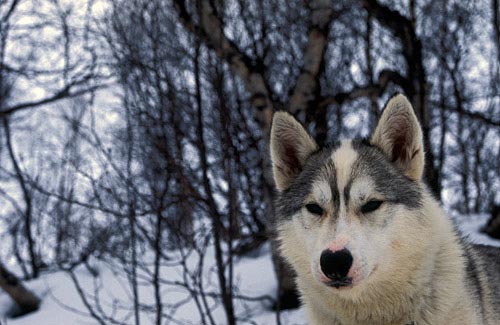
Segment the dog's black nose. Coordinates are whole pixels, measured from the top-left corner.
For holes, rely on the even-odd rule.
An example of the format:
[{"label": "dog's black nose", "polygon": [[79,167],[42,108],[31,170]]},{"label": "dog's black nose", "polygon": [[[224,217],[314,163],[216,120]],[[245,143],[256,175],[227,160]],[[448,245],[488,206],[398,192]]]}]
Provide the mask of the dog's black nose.
[{"label": "dog's black nose", "polygon": [[351,267],[353,262],[353,258],[351,254],[348,249],[344,249],[334,252],[328,249],[323,251],[320,258],[320,264],[322,272],[331,280],[336,281],[344,279],[347,275]]}]

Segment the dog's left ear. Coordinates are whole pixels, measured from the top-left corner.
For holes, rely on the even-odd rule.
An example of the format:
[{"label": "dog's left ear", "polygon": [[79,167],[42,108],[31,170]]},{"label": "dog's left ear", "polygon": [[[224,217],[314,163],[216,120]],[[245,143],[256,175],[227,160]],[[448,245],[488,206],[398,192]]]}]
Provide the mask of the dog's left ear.
[{"label": "dog's left ear", "polygon": [[270,141],[270,151],[273,169],[273,173],[276,186],[279,191],[284,191],[290,186],[292,182],[301,172],[308,157],[314,152],[318,150],[318,146],[311,136],[307,132],[303,126],[291,115],[285,112],[276,112],[273,117]]},{"label": "dog's left ear", "polygon": [[407,98],[403,94],[398,94],[390,99],[385,108],[370,141],[372,145],[379,147],[389,158],[394,163],[401,168],[406,176],[413,180],[419,181],[422,177],[424,166],[424,152],[421,128],[413,109]]}]

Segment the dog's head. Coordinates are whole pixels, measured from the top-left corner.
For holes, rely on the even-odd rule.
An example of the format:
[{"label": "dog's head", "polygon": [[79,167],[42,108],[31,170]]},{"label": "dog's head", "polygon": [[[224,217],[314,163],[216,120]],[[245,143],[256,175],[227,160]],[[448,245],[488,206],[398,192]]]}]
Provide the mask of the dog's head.
[{"label": "dog's head", "polygon": [[279,193],[276,207],[282,252],[301,277],[327,289],[345,293],[354,288],[362,288],[363,284],[375,281],[380,270],[387,274],[401,269],[398,250],[404,250],[404,245],[412,245],[403,237],[415,227],[419,227],[418,211],[422,203],[422,186],[421,181],[424,165],[424,152],[421,129],[410,103],[403,95],[397,95],[389,100],[376,128],[369,140],[345,140],[321,149],[298,121],[287,113],[279,112],[274,115],[270,144],[274,178]]}]

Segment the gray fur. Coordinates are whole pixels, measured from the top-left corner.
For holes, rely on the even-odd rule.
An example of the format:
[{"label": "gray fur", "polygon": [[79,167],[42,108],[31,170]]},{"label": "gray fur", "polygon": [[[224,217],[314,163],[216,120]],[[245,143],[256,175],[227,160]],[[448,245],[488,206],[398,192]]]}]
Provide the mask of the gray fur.
[{"label": "gray fur", "polygon": [[[471,291],[475,296],[478,308],[482,311],[483,319],[487,314],[492,313],[500,317],[500,248],[477,244],[464,243],[464,254],[467,260],[467,283]],[[489,290],[484,290],[485,287]]]},{"label": "gray fur", "polygon": [[384,194],[387,201],[394,204],[402,204],[410,208],[419,208],[421,205],[421,189],[418,183],[406,177],[400,169],[389,161],[385,154],[379,149],[371,145],[367,141],[361,140],[352,140],[352,147],[358,152],[359,157],[353,168],[352,173],[353,178],[358,176],[363,173],[368,175],[375,180],[377,190]]},{"label": "gray fur", "polygon": [[[310,324],[359,325],[400,325],[408,323],[422,325],[458,324],[463,325],[500,325],[500,249],[481,245],[473,245],[461,237],[423,182],[424,151],[420,126],[408,100],[399,94],[389,102],[370,141],[364,140],[345,141],[320,149],[293,117],[281,113],[277,120],[291,129],[275,128],[273,169],[275,178],[281,182],[276,202],[277,224],[281,252],[297,273],[297,282]],[[322,270],[319,256],[326,249],[333,251],[348,249],[354,258],[347,275],[352,281],[349,287],[340,289],[328,286],[329,280]],[[283,174],[280,169],[289,167],[285,156],[291,152],[301,159],[300,168],[294,173]],[[314,202],[322,207],[321,213],[311,212],[306,205]],[[307,148],[295,148],[297,138],[308,144]],[[376,208],[366,208],[370,201],[378,201]],[[404,142],[398,142],[401,132],[405,137]],[[296,150],[286,151],[287,146]]]},{"label": "gray fur", "polygon": [[[288,219],[299,210],[303,207],[305,197],[310,193],[313,181],[315,179],[323,172],[325,165],[329,163],[328,161],[333,151],[337,149],[340,143],[336,143],[331,146],[326,147],[310,156],[307,160],[303,169],[296,179],[293,180],[289,188],[282,192],[278,193],[276,203],[275,202],[278,217]],[[335,185],[335,174],[332,174],[330,181]]]}]

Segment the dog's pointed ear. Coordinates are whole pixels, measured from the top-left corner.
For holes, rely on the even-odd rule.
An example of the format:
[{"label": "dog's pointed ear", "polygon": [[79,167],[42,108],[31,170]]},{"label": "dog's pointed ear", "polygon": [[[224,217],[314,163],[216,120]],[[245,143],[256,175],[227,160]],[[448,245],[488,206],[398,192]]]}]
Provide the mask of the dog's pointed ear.
[{"label": "dog's pointed ear", "polygon": [[390,99],[386,105],[376,128],[370,140],[371,144],[377,146],[388,156],[390,160],[401,168],[407,177],[413,180],[419,181],[422,177],[424,166],[424,152],[421,127],[418,121],[410,102],[404,95],[398,94]]},{"label": "dog's pointed ear", "polygon": [[285,112],[276,112],[273,117],[270,141],[270,152],[271,156],[273,173],[276,186],[279,191],[287,190],[293,180],[303,169],[306,159],[314,152],[318,150],[318,146],[302,125],[291,115]]}]

